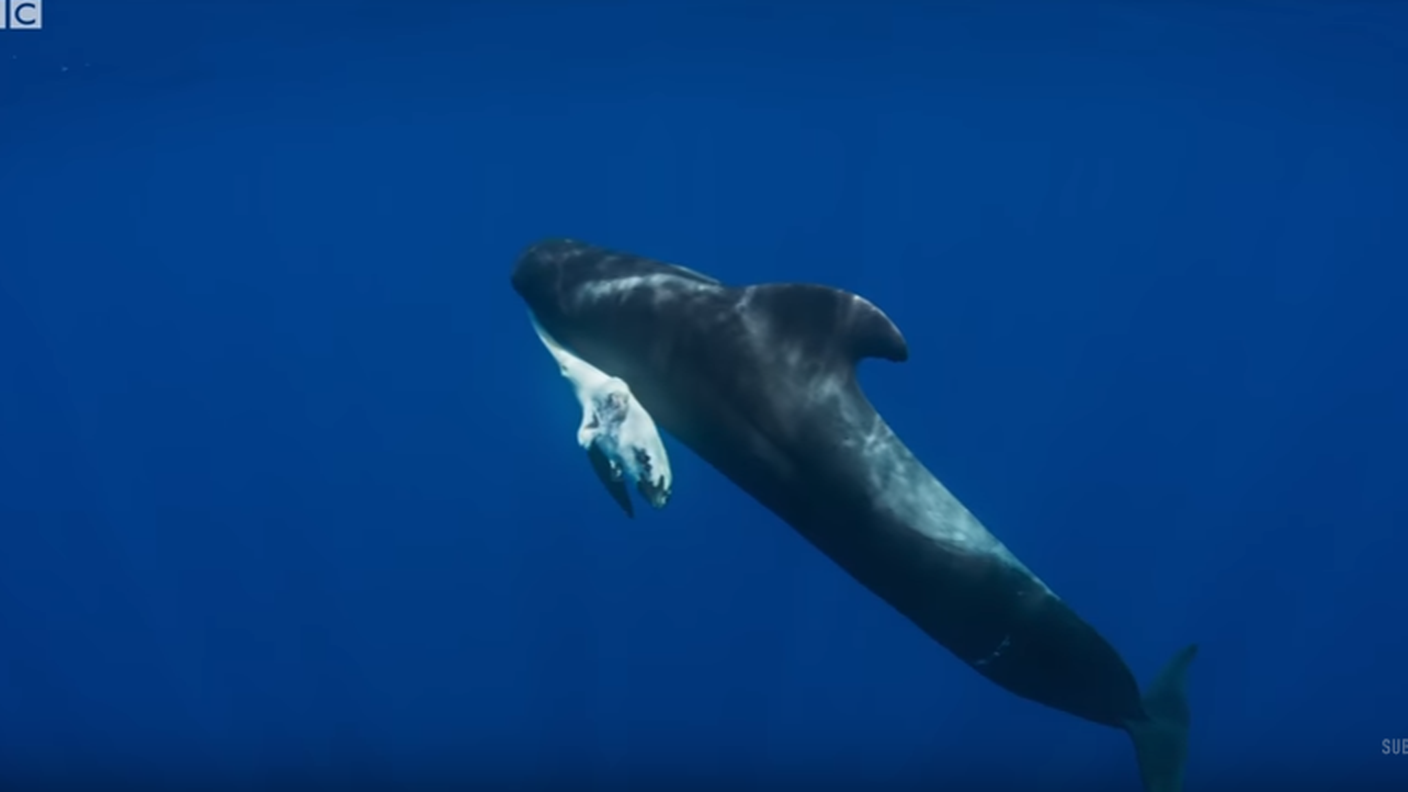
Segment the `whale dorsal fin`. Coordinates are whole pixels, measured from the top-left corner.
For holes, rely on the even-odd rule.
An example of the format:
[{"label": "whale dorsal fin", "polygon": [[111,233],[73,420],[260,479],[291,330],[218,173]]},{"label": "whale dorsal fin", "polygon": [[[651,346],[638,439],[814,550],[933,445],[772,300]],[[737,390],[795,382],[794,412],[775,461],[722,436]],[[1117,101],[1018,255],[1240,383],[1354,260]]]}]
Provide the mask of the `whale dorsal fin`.
[{"label": "whale dorsal fin", "polygon": [[851,364],[869,356],[902,363],[908,358],[907,343],[898,328],[878,307],[856,294],[823,285],[795,283],[773,283],[749,287],[748,306],[765,316],[770,330],[780,338],[799,340],[818,351],[833,349],[840,352]]}]

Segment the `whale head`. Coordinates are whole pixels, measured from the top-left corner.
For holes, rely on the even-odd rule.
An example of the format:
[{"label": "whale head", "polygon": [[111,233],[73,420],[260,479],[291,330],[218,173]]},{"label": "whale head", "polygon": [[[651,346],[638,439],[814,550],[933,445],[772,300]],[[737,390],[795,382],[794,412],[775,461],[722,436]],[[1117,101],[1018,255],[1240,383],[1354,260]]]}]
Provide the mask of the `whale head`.
[{"label": "whale head", "polygon": [[512,285],[542,328],[577,357],[612,375],[622,377],[639,387],[629,373],[663,361],[653,360],[671,345],[660,335],[668,330],[656,319],[687,302],[717,298],[727,290],[718,281],[687,268],[619,253],[569,239],[550,239],[528,247],[519,257],[511,275]]}]

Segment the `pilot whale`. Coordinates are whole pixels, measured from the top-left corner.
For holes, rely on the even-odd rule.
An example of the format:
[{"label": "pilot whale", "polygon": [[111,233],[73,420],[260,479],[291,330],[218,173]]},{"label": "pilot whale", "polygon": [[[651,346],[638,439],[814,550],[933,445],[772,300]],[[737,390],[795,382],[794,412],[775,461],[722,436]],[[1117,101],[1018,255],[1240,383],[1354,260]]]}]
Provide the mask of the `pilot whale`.
[{"label": "pilot whale", "polygon": [[1131,737],[1143,785],[1150,792],[1179,792],[1182,787],[1189,723],[1185,681],[1197,645],[1182,647],[1142,693],[1132,673],[1115,649],[1003,545],[905,446],[870,403],[857,380],[856,365],[865,357],[905,362],[908,343],[882,310],[858,295],[821,285],[782,282],[733,287],[691,269],[568,239],[549,239],[530,246],[517,258],[510,281],[538,326],[579,359],[624,382],[656,423],[793,528],[859,582],[981,675],[1019,696],[1127,733]]}]

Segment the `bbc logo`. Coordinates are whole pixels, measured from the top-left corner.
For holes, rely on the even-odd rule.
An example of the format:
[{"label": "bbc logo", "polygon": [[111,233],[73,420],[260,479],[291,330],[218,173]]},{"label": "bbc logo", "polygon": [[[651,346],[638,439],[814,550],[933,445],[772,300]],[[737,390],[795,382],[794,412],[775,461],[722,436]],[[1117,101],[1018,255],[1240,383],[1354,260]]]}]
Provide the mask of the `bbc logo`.
[{"label": "bbc logo", "polygon": [[43,16],[43,0],[0,0],[0,7],[4,12],[0,17],[0,30],[38,30],[42,28]]}]

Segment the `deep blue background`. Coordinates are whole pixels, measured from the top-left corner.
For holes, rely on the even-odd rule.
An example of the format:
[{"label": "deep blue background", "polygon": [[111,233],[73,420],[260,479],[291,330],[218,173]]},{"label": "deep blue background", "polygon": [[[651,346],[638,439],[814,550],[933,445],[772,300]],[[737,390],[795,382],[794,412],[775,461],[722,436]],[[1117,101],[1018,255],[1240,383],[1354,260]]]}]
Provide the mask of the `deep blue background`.
[{"label": "deep blue background", "polygon": [[578,411],[507,282],[514,255],[542,235],[566,235],[687,264],[733,282],[807,279],[860,291],[887,311],[910,340],[910,362],[865,364],[866,389],[896,429],[987,525],[1114,643],[1144,680],[1183,642],[1199,640],[1189,789],[1268,774],[1408,781],[1408,756],[1382,756],[1381,739],[1408,736],[1408,496],[1408,289],[1408,11],[1402,4],[620,3],[201,3],[48,1],[43,32],[0,31],[0,775],[120,773],[135,778],[580,778],[812,779],[1136,786],[1132,753],[1123,735],[1020,700],[977,677],[676,443],[677,494],[667,511],[623,519],[572,442]]}]

